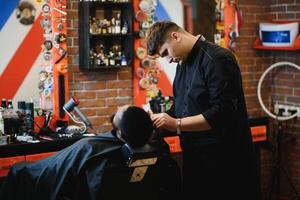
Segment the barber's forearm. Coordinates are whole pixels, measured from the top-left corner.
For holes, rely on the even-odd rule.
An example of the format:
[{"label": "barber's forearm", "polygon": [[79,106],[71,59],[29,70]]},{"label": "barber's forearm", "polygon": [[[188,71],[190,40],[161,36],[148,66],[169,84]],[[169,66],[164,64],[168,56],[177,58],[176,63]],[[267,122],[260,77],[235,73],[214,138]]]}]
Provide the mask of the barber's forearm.
[{"label": "barber's forearm", "polygon": [[181,119],[181,125],[180,127],[181,131],[203,131],[210,130],[211,128],[211,127],[207,121],[203,116],[204,115],[200,114],[198,115],[193,116],[189,117],[186,117]]}]

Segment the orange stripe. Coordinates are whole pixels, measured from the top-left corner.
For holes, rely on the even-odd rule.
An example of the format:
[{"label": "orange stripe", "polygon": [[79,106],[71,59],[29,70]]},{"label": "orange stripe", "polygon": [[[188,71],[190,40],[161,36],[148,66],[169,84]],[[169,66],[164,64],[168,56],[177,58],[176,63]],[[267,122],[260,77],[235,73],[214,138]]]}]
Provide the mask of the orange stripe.
[{"label": "orange stripe", "polygon": [[[43,42],[43,30],[40,24],[42,17],[43,16],[39,15],[32,27],[20,46],[16,51],[13,57],[3,72],[0,78],[0,98],[12,99],[15,95],[28,73],[32,67],[35,61],[39,55],[41,51],[41,46]],[[36,85],[31,87],[37,87]]]}]

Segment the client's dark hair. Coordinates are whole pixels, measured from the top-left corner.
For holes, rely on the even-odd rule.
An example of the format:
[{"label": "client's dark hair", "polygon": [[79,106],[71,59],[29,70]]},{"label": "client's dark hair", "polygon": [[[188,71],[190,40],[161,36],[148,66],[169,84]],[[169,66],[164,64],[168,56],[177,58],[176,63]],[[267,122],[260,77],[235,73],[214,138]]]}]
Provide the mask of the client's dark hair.
[{"label": "client's dark hair", "polygon": [[151,119],[148,113],[146,112],[141,108],[134,106],[130,106],[124,111],[121,122],[120,127],[122,134],[122,136],[130,146],[134,148],[136,147],[140,147],[146,144],[149,140],[152,134],[153,130],[153,124]]}]

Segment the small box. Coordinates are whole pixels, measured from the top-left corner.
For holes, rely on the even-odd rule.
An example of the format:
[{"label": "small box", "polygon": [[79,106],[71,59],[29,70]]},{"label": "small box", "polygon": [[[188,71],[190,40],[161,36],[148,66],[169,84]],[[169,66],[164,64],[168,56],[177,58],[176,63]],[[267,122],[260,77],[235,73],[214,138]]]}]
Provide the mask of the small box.
[{"label": "small box", "polygon": [[282,47],[294,46],[293,45],[296,37],[297,37],[299,30],[299,24],[298,22],[295,22],[291,23],[286,23],[282,24],[276,23],[260,23],[259,26],[259,31],[260,39],[262,43],[263,46]]}]

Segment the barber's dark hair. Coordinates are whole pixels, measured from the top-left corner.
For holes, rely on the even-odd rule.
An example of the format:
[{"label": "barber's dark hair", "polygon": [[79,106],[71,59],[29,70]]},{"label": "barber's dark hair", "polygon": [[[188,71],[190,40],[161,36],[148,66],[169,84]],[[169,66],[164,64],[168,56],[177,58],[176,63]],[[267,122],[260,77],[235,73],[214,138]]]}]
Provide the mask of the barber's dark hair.
[{"label": "barber's dark hair", "polygon": [[158,53],[159,49],[168,38],[168,33],[170,33],[172,31],[182,31],[184,30],[175,23],[170,21],[161,21],[155,23],[148,29],[146,38],[147,44],[147,53],[152,56]]},{"label": "barber's dark hair", "polygon": [[130,146],[134,148],[144,146],[149,140],[152,134],[153,130],[153,124],[151,119],[148,113],[146,112],[141,108],[135,106],[131,106],[126,109],[123,114],[121,122],[120,127],[122,134],[122,136]]}]

